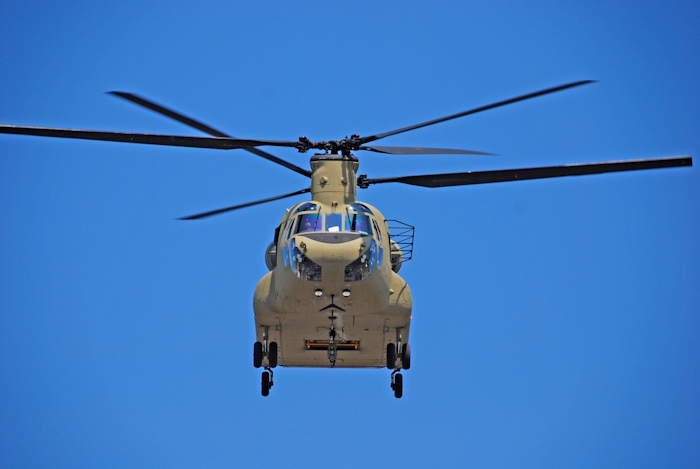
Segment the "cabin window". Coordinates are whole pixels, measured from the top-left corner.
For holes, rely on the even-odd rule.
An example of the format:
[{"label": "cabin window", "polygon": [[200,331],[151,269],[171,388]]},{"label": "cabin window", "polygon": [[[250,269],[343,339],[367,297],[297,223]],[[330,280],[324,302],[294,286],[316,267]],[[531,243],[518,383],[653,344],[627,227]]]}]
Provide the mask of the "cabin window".
[{"label": "cabin window", "polygon": [[364,234],[372,235],[372,231],[370,223],[370,219],[367,215],[356,213],[349,213],[346,218],[345,225],[345,231],[354,232],[358,232]]},{"label": "cabin window", "polygon": [[301,214],[298,218],[296,233],[310,232],[317,231],[322,231],[323,227],[323,220],[322,215],[316,213],[311,214]]}]

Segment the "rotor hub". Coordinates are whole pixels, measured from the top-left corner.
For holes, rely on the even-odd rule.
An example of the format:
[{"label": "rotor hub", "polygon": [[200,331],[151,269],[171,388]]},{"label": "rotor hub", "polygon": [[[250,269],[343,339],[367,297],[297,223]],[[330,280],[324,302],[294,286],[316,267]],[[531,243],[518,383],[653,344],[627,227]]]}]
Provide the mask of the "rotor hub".
[{"label": "rotor hub", "polygon": [[346,137],[340,140],[321,141],[317,142],[309,140],[306,136],[300,136],[297,148],[300,153],[304,153],[311,149],[317,149],[326,151],[327,153],[349,155],[351,151],[359,150],[361,145],[363,143],[358,134],[354,134],[350,137]]}]

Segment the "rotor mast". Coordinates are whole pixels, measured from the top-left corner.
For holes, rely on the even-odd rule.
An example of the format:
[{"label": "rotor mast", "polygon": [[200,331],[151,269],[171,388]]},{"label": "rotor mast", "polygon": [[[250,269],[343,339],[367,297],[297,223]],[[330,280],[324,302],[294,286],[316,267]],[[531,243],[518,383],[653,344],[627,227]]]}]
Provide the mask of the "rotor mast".
[{"label": "rotor mast", "polygon": [[338,204],[348,205],[356,202],[357,180],[357,171],[359,167],[359,160],[353,155],[348,152],[344,154],[315,154],[310,161],[312,170],[311,181],[311,188],[312,200],[330,206]]}]

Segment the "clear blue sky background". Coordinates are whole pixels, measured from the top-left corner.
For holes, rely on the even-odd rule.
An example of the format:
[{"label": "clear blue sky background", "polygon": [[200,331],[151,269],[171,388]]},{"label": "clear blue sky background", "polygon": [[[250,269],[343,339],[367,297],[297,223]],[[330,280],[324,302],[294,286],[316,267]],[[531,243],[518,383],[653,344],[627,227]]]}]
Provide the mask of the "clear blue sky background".
[{"label": "clear blue sky background", "polygon": [[[404,399],[393,398],[387,370],[330,370],[278,369],[270,398],[260,397],[260,371],[252,368],[252,293],[264,273],[264,250],[291,199],[199,222],[174,221],[176,217],[304,188],[307,179],[240,150],[227,152],[2,135],[0,147],[0,467],[306,467],[313,465],[432,467],[700,467],[700,177],[697,167],[689,168],[433,190],[388,184],[361,192],[360,197],[394,218],[416,225],[416,257],[401,270],[414,291],[413,368],[405,374]],[[194,135],[198,132],[103,93],[114,89],[139,93],[239,137],[295,140],[301,134],[317,140],[381,132],[570,81],[595,78],[599,83],[392,137],[382,144],[469,148],[497,153],[499,157],[361,155],[361,171],[373,177],[700,154],[700,7],[696,1],[634,2],[249,2],[48,2],[3,0],[0,4],[0,123]],[[306,167],[310,155],[275,149],[272,153]]]}]

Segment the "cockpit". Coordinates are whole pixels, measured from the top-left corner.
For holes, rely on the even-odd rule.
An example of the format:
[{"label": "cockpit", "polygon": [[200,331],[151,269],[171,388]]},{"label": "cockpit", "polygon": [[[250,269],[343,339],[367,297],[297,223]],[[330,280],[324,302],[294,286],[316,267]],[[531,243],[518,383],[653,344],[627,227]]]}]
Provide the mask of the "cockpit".
[{"label": "cockpit", "polygon": [[300,213],[297,217],[296,223],[290,224],[288,236],[292,234],[292,225],[295,226],[293,233],[296,234],[300,233],[324,231],[329,232],[341,232],[356,233],[373,236],[372,223],[369,215],[372,215],[372,211],[364,205],[359,203],[352,204],[346,208],[346,214],[340,213],[322,214],[316,204],[309,202],[302,205],[295,210],[295,214]]},{"label": "cockpit", "polygon": [[[384,250],[381,246],[383,239],[382,233],[371,209],[360,203],[348,204],[341,213],[321,213],[321,207],[313,202],[307,202],[296,208],[288,220],[280,240],[283,245],[282,256],[285,266],[289,265],[298,278],[310,281],[321,281],[323,268],[297,246],[299,240],[293,235],[302,234],[317,242],[333,244],[348,242],[364,236],[372,237],[366,250],[356,259],[344,267],[344,281],[351,282],[363,280],[371,274],[377,266],[382,267]],[[276,248],[274,253],[268,249],[271,257],[276,255]],[[277,263],[269,263],[271,271]]]},{"label": "cockpit", "polygon": [[368,215],[359,213],[335,214],[306,213],[297,216],[296,227],[293,233],[318,232],[322,231],[331,232],[341,232],[356,233],[373,236],[371,219]]}]

